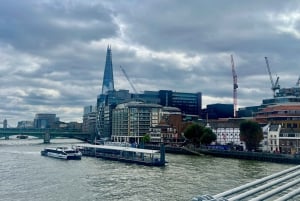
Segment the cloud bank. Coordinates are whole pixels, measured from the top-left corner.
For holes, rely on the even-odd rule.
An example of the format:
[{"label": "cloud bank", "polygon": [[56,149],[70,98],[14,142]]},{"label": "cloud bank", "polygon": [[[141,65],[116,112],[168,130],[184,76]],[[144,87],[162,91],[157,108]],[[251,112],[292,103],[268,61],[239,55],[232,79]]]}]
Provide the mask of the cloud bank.
[{"label": "cloud bank", "polygon": [[300,37],[300,4],[295,1],[283,1],[277,0],[270,2],[256,0],[245,2],[235,0],[223,1],[202,1],[192,0],[185,2],[179,0],[127,1],[95,1],[64,0],[60,1],[40,0],[15,1],[1,0],[0,17],[0,121],[6,118],[11,127],[21,120],[33,120],[35,113],[55,113],[64,121],[82,121],[83,106],[95,105],[97,96],[100,92],[105,62],[107,44],[112,46],[115,84],[115,89],[132,89],[118,66],[123,65],[138,91],[168,89],[181,92],[203,92],[203,109],[207,104],[220,103],[232,103],[232,80],[230,54],[234,56],[235,65],[238,78],[238,107],[259,105],[263,98],[268,98],[272,96],[271,86],[264,58],[268,57],[273,76],[279,75],[281,87],[290,87],[295,85],[299,75],[299,58],[297,54],[300,49],[299,41]]}]

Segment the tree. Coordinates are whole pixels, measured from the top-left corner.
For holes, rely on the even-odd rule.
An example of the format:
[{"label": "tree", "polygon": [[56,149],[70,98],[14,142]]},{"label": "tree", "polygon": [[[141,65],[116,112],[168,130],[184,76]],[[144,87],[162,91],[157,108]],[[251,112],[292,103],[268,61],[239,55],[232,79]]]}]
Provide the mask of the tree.
[{"label": "tree", "polygon": [[145,134],[141,139],[141,140],[143,143],[147,143],[150,142],[150,138],[151,139],[149,134]]},{"label": "tree", "polygon": [[257,150],[259,146],[259,144],[263,138],[263,133],[262,129],[258,123],[253,121],[246,120],[246,121],[241,122],[240,127],[240,140],[245,142],[246,148],[249,150]]},{"label": "tree", "polygon": [[188,139],[195,145],[199,145],[200,143],[200,139],[202,135],[203,131],[202,132],[203,128],[203,127],[198,124],[194,124],[196,123],[189,125],[184,131],[184,136]]},{"label": "tree", "polygon": [[201,144],[207,144],[205,145],[209,144],[217,139],[217,137],[215,133],[213,133],[213,132],[210,128],[206,127],[203,130],[203,134],[200,140],[201,142]]},{"label": "tree", "polygon": [[211,142],[216,140],[216,135],[214,134],[210,128],[201,126],[202,125],[196,124],[195,123],[190,125],[185,129],[184,134],[184,136],[188,139],[195,145],[206,144],[210,144]]}]

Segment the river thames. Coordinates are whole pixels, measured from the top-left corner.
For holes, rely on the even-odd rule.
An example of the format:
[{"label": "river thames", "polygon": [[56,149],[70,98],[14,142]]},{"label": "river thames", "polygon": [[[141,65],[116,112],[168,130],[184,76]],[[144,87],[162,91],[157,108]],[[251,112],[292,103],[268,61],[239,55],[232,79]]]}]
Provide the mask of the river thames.
[{"label": "river thames", "polygon": [[40,151],[46,147],[69,146],[80,141],[69,139],[53,139],[50,144],[43,144],[41,139],[27,139],[25,140],[15,139],[6,140],[0,139],[0,201],[93,201],[97,200],[110,201],[122,200],[129,201],[191,201],[194,196],[208,194],[214,195],[241,185],[286,169],[292,167],[293,165],[219,158],[207,156],[195,156],[166,154],[167,165],[164,167],[150,167],[132,164],[129,164],[89,157],[82,157],[82,160],[73,161],[69,161],[40,156]]}]

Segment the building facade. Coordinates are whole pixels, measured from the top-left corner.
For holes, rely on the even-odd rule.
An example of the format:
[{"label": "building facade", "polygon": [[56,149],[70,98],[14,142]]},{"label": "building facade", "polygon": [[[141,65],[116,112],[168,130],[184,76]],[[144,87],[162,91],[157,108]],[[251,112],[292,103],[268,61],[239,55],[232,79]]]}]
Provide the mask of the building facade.
[{"label": "building facade", "polygon": [[96,120],[97,110],[95,106],[86,106],[85,108],[84,106],[83,122],[82,126],[82,130],[85,134],[86,133],[96,134]]},{"label": "building facade", "polygon": [[217,137],[216,143],[218,144],[225,145],[229,144],[234,145],[243,146],[243,148],[245,148],[245,144],[240,139],[240,123],[246,119],[240,118],[229,118],[227,119],[222,119],[210,121],[208,125],[216,135]]},{"label": "building facade", "polygon": [[293,128],[295,129],[300,128],[300,103],[293,103],[295,104],[289,103],[284,104],[272,105],[271,105],[267,107],[256,113],[255,119],[258,123],[265,124],[271,123],[272,124],[278,124],[282,126],[282,128]]},{"label": "building facade", "polygon": [[114,108],[115,92],[114,86],[113,71],[112,56],[111,47],[109,46],[108,45],[107,49],[105,66],[103,78],[102,88],[101,93],[97,98],[97,104],[96,125],[96,129],[97,135],[101,138],[110,138],[111,134],[111,119],[112,109]]},{"label": "building facade", "polygon": [[233,104],[222,104],[219,103],[215,104],[209,104],[206,109],[202,111],[202,119],[207,119],[205,118],[211,119],[228,118],[233,118]]},{"label": "building facade", "polygon": [[34,126],[34,122],[32,121],[19,121],[17,125],[17,128],[33,128]]},{"label": "building facade", "polygon": [[134,142],[139,143],[142,137],[149,133],[149,128],[154,127],[158,125],[160,121],[160,115],[161,106],[157,104],[147,104],[140,102],[136,102],[132,101],[132,102],[123,103],[116,106],[112,113],[112,135],[111,137],[113,141],[120,142],[128,142],[132,143]]},{"label": "building facade", "polygon": [[199,117],[200,117],[202,108],[202,96],[201,92],[195,93],[178,92],[174,92],[170,90],[160,90],[158,91],[144,91],[144,93],[139,95],[140,98],[146,103],[150,103],[159,104],[165,107],[175,107],[180,109],[182,113],[182,114],[195,115]]},{"label": "building facade", "polygon": [[34,120],[34,128],[39,128],[43,129],[48,128],[52,128],[55,124],[55,122],[59,121],[59,118],[55,116],[57,115],[55,114],[51,114],[43,113],[39,113],[41,114],[36,114]]},{"label": "building facade", "polygon": [[184,141],[183,134],[183,128],[182,115],[180,109],[175,107],[163,107],[160,114],[160,120],[159,125],[150,128],[149,132],[150,136],[150,142],[153,143],[160,143],[162,142],[168,144],[176,144]]}]

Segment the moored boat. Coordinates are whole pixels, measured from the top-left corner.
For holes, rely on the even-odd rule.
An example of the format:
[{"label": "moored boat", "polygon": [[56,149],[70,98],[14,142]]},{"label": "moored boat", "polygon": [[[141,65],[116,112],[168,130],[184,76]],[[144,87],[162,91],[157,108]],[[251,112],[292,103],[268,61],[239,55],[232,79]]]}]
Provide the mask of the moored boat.
[{"label": "moored boat", "polygon": [[101,145],[81,144],[76,147],[81,151],[84,156],[92,156],[105,159],[112,160],[129,163],[133,163],[142,165],[151,166],[164,166],[166,162],[165,159],[165,152],[164,145],[162,145],[160,150],[155,150],[143,149],[131,147],[111,145]]},{"label": "moored boat", "polygon": [[82,155],[82,153],[78,150],[73,148],[65,147],[58,147],[54,148],[46,148],[40,152],[42,156],[47,156],[61,159],[70,160],[80,160]]},{"label": "moored boat", "polygon": [[26,135],[17,135],[16,138],[21,139],[27,139],[29,137]]}]

